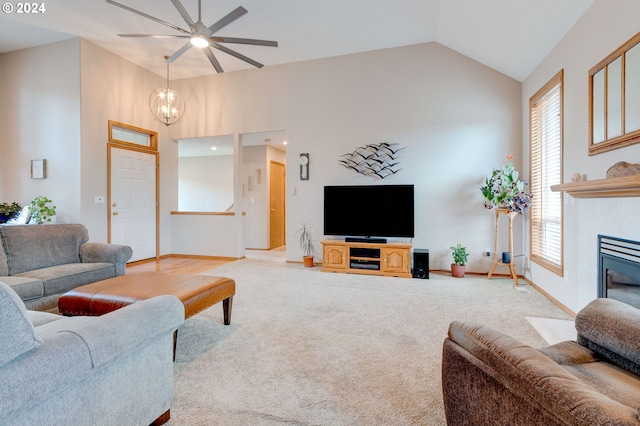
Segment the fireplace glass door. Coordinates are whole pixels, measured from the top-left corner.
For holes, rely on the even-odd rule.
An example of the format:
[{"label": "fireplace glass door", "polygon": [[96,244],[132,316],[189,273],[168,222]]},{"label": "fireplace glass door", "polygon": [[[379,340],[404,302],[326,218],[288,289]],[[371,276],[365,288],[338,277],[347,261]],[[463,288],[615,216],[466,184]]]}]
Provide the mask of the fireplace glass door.
[{"label": "fireplace glass door", "polygon": [[632,241],[618,238],[599,235],[598,240],[599,266],[599,287],[598,296],[615,299],[640,309],[640,242]]}]

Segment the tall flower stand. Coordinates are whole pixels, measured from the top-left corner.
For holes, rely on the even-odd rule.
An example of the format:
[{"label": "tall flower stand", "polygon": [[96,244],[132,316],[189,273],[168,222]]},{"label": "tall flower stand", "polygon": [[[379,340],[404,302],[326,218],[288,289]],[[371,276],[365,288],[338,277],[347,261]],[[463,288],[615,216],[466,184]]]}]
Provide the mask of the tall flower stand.
[{"label": "tall flower stand", "polygon": [[[510,274],[514,281],[514,285],[518,286],[518,279],[515,270],[515,265],[513,253],[513,218],[519,214],[517,212],[513,212],[503,208],[497,208],[495,211],[495,216],[496,220],[494,240],[494,259],[493,264],[488,274],[488,279],[492,279],[491,278],[496,266],[509,266]],[[507,215],[509,222],[509,245],[510,261],[507,263],[502,261],[498,249],[500,215]]]}]

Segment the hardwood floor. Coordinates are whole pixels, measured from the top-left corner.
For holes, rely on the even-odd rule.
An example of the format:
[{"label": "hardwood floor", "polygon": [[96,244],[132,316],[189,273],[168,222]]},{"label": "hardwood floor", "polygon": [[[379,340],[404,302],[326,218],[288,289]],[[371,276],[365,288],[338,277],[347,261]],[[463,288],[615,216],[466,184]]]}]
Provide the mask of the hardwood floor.
[{"label": "hardwood floor", "polygon": [[144,272],[153,271],[180,274],[196,274],[219,266],[237,260],[233,258],[219,258],[179,256],[170,256],[157,259],[146,260],[127,264],[126,270],[126,274],[133,274],[139,272]]}]

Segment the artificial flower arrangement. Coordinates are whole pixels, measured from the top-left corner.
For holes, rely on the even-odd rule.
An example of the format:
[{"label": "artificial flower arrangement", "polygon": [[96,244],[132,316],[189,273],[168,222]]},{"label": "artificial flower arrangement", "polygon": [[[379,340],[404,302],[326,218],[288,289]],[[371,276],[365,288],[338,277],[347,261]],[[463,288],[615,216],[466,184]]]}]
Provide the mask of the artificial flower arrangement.
[{"label": "artificial flower arrangement", "polygon": [[[499,208],[506,208],[511,212],[515,212],[520,214],[526,212],[531,205],[533,194],[524,192],[527,182],[520,178],[519,173],[510,161],[501,169],[493,169],[492,173],[486,177],[484,185],[480,188],[485,199],[484,203],[484,207],[488,209]],[[511,159],[511,156],[506,157]]]}]

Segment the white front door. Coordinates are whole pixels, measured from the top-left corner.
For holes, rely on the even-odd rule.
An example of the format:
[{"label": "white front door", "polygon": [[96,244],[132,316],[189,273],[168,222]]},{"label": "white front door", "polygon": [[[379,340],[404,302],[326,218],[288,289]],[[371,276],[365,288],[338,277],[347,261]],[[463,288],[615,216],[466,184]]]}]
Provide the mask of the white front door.
[{"label": "white front door", "polygon": [[129,245],[133,250],[133,255],[129,262],[157,257],[157,226],[156,173],[157,155],[138,151],[109,147],[110,159],[110,186],[109,197],[110,243]]}]

